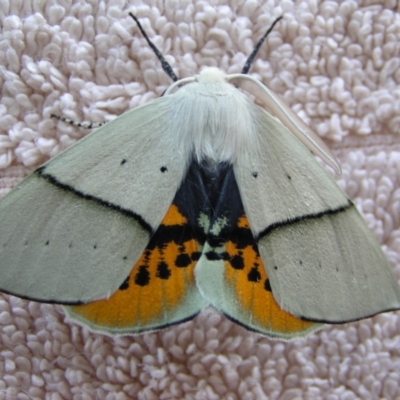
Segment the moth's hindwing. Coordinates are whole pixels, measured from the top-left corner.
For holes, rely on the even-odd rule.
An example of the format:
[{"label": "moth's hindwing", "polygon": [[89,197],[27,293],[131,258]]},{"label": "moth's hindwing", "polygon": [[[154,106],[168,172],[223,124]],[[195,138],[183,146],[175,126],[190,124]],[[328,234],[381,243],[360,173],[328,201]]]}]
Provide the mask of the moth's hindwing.
[{"label": "moth's hindwing", "polygon": [[283,337],[300,336],[317,328],[318,324],[303,321],[280,309],[273,297],[266,272],[259,255],[257,246],[244,213],[231,166],[222,164],[212,169],[193,163],[172,204],[158,229],[140,258],[118,290],[107,299],[92,302],[87,304],[67,307],[68,314],[73,318],[95,329],[111,333],[133,333],[165,327],[189,319],[210,304],[247,328],[272,336]]},{"label": "moth's hindwing", "polygon": [[271,336],[284,337],[301,336],[316,329],[321,325],[300,319],[281,309],[275,299],[274,299],[266,269],[260,257],[257,244],[255,242],[246,217],[245,214],[238,219],[232,239],[226,243],[224,257],[224,280],[226,285],[231,288],[233,299],[233,304],[238,303],[235,311],[230,316],[250,329],[255,329]]},{"label": "moth's hindwing", "polygon": [[137,333],[143,331],[160,329],[192,318],[209,304],[199,293],[195,280],[195,267],[205,241],[205,231],[199,216],[209,212],[209,192],[207,188],[207,181],[197,163],[192,163],[174,198],[173,202],[143,253],[117,291],[108,298],[83,305],[67,307],[67,311],[70,316],[95,329],[111,333]]},{"label": "moth's hindwing", "polygon": [[304,335],[318,328],[321,324],[305,321],[296,317],[281,309],[273,297],[266,269],[260,257],[257,244],[245,215],[235,177],[231,166],[227,166],[219,172],[219,179],[213,179],[220,182],[211,208],[210,221],[207,238],[203,249],[203,253],[196,267],[196,280],[200,291],[207,300],[217,309],[233,320],[247,328],[264,334],[271,337],[290,338]]},{"label": "moth's hindwing", "polygon": [[202,301],[195,284],[194,269],[200,253],[201,245],[193,236],[192,231],[188,225],[188,219],[181,213],[176,204],[172,204],[159,227],[144,252],[118,290],[107,299],[97,301],[86,304],[66,307],[69,316],[95,329],[111,333],[136,333],[142,331],[159,329],[191,318],[201,310]]}]

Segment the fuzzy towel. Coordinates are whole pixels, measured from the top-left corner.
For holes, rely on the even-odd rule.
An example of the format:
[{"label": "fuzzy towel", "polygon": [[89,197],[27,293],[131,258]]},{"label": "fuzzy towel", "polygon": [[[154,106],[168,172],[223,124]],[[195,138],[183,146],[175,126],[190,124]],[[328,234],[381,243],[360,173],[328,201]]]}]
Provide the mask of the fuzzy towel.
[{"label": "fuzzy towel", "polygon": [[[50,119],[51,112],[75,119],[94,121],[110,120],[130,109],[160,96],[170,82],[127,12],[134,12],[180,77],[191,76],[205,66],[216,66],[228,73],[239,72],[257,40],[278,15],[284,16],[260,51],[250,72],[280,95],[327,142],[342,165],[343,173],[337,180],[360,209],[385,251],[399,280],[400,276],[400,68],[400,19],[397,1],[346,1],[274,0],[149,1],[147,5],[135,0],[77,0],[63,1],[0,1],[0,86],[0,196],[4,195],[33,169],[88,133]],[[0,296],[0,399],[9,399],[313,399],[400,398],[400,312],[386,313],[359,322],[326,327],[307,338],[291,342],[275,341],[247,331],[215,312],[205,311],[190,322],[158,332],[132,337],[109,337],[91,332],[66,318],[61,307],[36,303],[5,295]]]}]

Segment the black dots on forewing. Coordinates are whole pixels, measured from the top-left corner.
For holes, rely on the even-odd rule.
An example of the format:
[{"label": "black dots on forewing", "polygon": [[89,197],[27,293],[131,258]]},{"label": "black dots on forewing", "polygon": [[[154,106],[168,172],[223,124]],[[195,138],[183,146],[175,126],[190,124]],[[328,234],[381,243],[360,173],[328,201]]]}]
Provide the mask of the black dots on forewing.
[{"label": "black dots on forewing", "polygon": [[160,169],[161,172],[164,173],[168,171],[168,168],[166,166],[162,166]]}]

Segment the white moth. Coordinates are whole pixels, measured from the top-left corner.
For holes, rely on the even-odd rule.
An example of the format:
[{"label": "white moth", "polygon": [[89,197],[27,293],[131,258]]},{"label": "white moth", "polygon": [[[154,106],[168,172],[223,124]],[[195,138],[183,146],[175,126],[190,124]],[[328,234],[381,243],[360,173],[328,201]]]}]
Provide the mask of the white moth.
[{"label": "white moth", "polygon": [[[302,143],[338,171],[340,167],[323,143],[265,86],[245,74],[226,75],[215,68],[205,68],[198,76],[174,82],[162,97],[126,113],[97,130],[38,169],[0,201],[0,287],[2,291],[37,301],[89,305],[67,307],[69,315],[93,328],[110,333],[132,333],[157,329],[189,319],[210,305],[247,328],[272,337],[291,338],[303,335],[318,328],[318,322],[341,323],[400,308],[400,292],[385,256],[353,204]],[[245,88],[257,96],[279,120],[251,101],[238,87]],[[121,300],[128,292],[130,301]]]}]

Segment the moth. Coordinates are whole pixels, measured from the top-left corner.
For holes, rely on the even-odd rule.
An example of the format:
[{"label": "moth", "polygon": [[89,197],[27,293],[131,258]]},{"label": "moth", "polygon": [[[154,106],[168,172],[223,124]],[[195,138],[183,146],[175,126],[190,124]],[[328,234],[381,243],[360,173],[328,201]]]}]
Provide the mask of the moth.
[{"label": "moth", "polygon": [[[175,81],[162,97],[129,111],[103,126],[33,172],[0,202],[0,289],[4,292],[36,301],[64,304],[69,316],[95,330],[111,334],[131,334],[164,328],[190,319],[210,305],[247,329],[272,337],[286,339],[301,337],[319,328],[322,323],[338,324],[372,316],[378,313],[400,308],[400,291],[385,256],[354,205],[312,155],[310,149],[338,170],[339,166],[326,147],[268,88],[247,74],[255,55],[273,26],[261,38],[240,74],[227,75],[215,68],[206,68],[195,77],[178,80],[171,67],[147,36],[136,17],[131,14],[168,75]],[[249,90],[265,103],[274,115],[254,103],[239,88]]]}]

